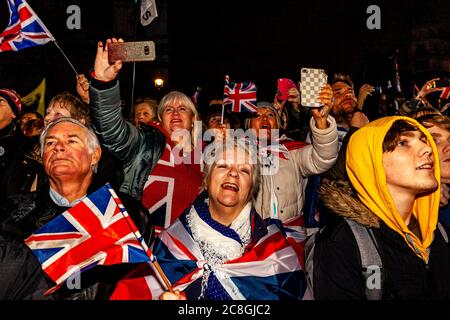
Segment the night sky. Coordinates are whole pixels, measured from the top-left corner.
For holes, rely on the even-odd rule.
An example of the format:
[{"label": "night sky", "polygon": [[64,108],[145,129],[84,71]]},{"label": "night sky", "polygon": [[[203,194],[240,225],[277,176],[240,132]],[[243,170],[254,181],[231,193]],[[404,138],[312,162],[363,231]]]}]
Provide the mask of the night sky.
[{"label": "night sky", "polygon": [[[317,67],[325,69],[330,76],[337,71],[351,74],[357,86],[367,82],[376,85],[383,85],[393,77],[392,60],[388,59],[399,48],[401,57],[409,44],[411,26],[420,23],[420,19],[427,21],[434,20],[436,11],[446,17],[444,28],[448,37],[449,7],[446,1],[435,0],[426,2],[399,0],[390,1],[338,0],[332,2],[317,0],[308,1],[279,0],[268,3],[254,0],[202,1],[184,1],[168,0],[168,60],[166,64],[169,74],[167,89],[179,89],[191,95],[197,86],[203,87],[203,104],[209,98],[221,96],[223,89],[223,78],[226,73],[235,81],[253,81],[258,87],[258,100],[272,100],[277,78],[284,77],[299,81],[299,70],[303,67]],[[117,27],[117,12],[125,9],[112,7],[111,1],[101,0],[92,1],[70,0],[46,1],[28,0],[30,4],[53,33],[80,72],[86,73],[93,64],[96,41],[123,32],[124,26]],[[31,91],[45,75],[49,85],[47,101],[53,95],[64,90],[74,91],[74,75],[62,56],[51,43],[17,52],[0,53],[0,85],[16,87],[21,95]],[[137,64],[136,95],[151,95],[155,93],[148,75],[157,64]],[[83,28],[79,31],[69,31],[65,28],[66,6],[77,3],[81,7]],[[366,10],[370,4],[377,4],[381,10],[381,30],[369,30],[366,26],[367,15]],[[162,19],[158,17],[148,28],[137,26],[137,40],[151,38],[161,29]],[[131,64],[126,64],[121,74],[122,95],[127,101],[131,90]],[[132,30],[133,13],[130,9],[123,23],[128,23],[125,29]],[[3,13],[0,17],[0,27],[5,27],[7,18]],[[4,12],[6,0],[0,0],[0,13]],[[410,76],[402,72],[404,79]],[[121,1],[128,6],[130,1]],[[160,6],[163,0],[157,0]]]},{"label": "night sky", "polygon": [[396,3],[385,1],[377,2],[381,9],[382,30],[367,30],[366,21],[369,16],[366,12],[368,5],[374,3],[366,1],[288,1],[282,0],[266,4],[256,1],[224,1],[194,6],[190,1],[179,4],[170,26],[177,20],[173,27],[175,40],[173,50],[177,53],[173,61],[177,67],[177,72],[173,74],[177,83],[191,85],[190,91],[198,84],[209,89],[212,95],[220,95],[224,74],[229,74],[232,79],[254,81],[258,87],[258,96],[265,100],[273,98],[277,77],[288,77],[298,82],[300,67],[322,67],[331,75],[335,72],[350,73],[358,81],[382,81],[389,76],[392,69],[388,58],[398,46],[402,45],[408,22],[397,10],[404,8],[401,0]]}]

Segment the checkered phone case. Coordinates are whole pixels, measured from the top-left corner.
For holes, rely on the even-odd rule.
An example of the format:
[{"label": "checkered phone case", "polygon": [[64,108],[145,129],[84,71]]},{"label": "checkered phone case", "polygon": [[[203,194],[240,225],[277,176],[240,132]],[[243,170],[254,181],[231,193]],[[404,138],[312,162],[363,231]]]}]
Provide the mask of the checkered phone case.
[{"label": "checkered phone case", "polygon": [[317,97],[321,89],[327,82],[327,75],[323,69],[305,68],[301,68],[301,82],[300,86],[301,90],[301,105],[307,107],[321,107],[322,104],[317,101]]}]

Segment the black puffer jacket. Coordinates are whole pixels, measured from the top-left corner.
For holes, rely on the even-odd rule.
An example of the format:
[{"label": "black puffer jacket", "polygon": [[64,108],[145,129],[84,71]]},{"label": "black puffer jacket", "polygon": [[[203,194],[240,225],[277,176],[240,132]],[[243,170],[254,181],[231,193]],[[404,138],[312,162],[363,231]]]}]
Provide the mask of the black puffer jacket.
[{"label": "black puffer jacket", "polygon": [[356,198],[352,195],[348,185],[329,185],[321,189],[325,205],[337,215],[326,226],[317,238],[314,255],[314,294],[316,299],[333,300],[352,299],[365,300],[365,284],[356,241],[350,228],[343,218],[345,217],[372,229],[377,241],[383,265],[384,280],[382,290],[384,300],[439,299],[450,299],[450,249],[438,228],[435,232],[435,237],[430,249],[430,258],[428,264],[414,254],[401,236],[386,225]]},{"label": "black puffer jacket", "polygon": [[52,296],[44,296],[44,292],[51,287],[52,282],[43,272],[39,263],[33,255],[31,251],[25,246],[23,242],[5,238],[0,233],[0,300],[37,300],[52,299]]},{"label": "black puffer jacket", "polygon": [[44,169],[40,161],[40,157],[38,145],[38,137],[29,138],[24,136],[15,124],[12,123],[0,131],[0,199],[12,194],[39,190],[47,181]]}]

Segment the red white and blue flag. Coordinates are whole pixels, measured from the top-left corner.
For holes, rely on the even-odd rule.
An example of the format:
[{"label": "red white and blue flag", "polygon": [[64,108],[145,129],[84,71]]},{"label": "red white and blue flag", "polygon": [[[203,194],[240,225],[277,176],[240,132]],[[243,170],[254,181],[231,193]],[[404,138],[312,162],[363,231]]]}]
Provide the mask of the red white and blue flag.
[{"label": "red white and blue flag", "polygon": [[57,285],[54,289],[58,287],[74,273],[84,271],[98,265],[108,265],[128,263],[154,262],[154,258],[138,230],[111,186],[107,184],[39,229],[29,237],[25,241],[41,264],[42,268]]},{"label": "red white and blue flag", "polygon": [[7,0],[10,14],[10,17],[8,25],[4,31],[0,33],[0,52],[5,51],[16,51],[30,47],[45,44],[50,41],[54,41],[55,39],[29,5],[25,0]]},{"label": "red white and blue flag", "polygon": [[223,103],[224,106],[231,106],[231,112],[256,112],[257,110],[256,106],[257,98],[257,89],[256,85],[251,82],[236,83],[229,81],[229,77],[228,74],[225,78],[224,94]]},{"label": "red white and blue flag", "polygon": [[[274,224],[267,226],[267,234],[260,238],[252,248],[248,250],[239,258],[214,266],[208,265],[199,246],[193,238],[185,215],[182,215],[174,224],[160,234],[153,245],[153,251],[166,276],[173,285],[173,289],[178,290],[186,295],[188,299],[196,299],[200,294],[200,288],[204,272],[208,269],[213,271],[209,276],[208,284],[213,282],[225,291],[229,299],[236,300],[262,300],[301,299],[306,289],[306,282],[303,271],[303,257],[299,257],[298,253],[303,254],[303,250],[299,250],[291,245],[285,234]],[[157,299],[165,290],[155,278],[148,266],[143,265],[118,285],[111,299]]]},{"label": "red white and blue flag", "polygon": [[440,97],[440,98],[445,99],[449,99],[450,97],[450,87],[444,87],[442,90]]},{"label": "red white and blue flag", "polygon": [[[166,135],[166,145],[161,156],[156,165],[150,174],[144,186],[142,203],[152,218],[152,221],[157,235],[164,229],[170,226],[197,197],[201,188],[202,174],[200,164],[195,164],[194,153],[189,154],[189,159],[178,164],[175,158],[176,151],[173,142]],[[159,128],[161,125],[152,124]]]}]

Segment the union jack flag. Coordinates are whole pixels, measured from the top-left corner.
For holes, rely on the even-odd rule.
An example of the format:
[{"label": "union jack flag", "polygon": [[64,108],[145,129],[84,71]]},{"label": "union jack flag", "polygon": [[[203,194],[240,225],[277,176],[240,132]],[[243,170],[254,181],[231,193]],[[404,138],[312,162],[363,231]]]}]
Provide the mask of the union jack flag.
[{"label": "union jack flag", "polygon": [[29,237],[25,241],[41,264],[42,268],[57,285],[48,292],[55,290],[74,273],[84,271],[98,265],[108,265],[126,263],[154,262],[154,257],[116,194],[109,184],[107,184],[76,205],[46,224]]},{"label": "union jack flag", "polygon": [[193,153],[188,155],[190,158],[180,163],[176,163],[175,155],[176,151],[172,142],[167,138],[167,142],[162,155],[146,181],[143,192],[142,203],[152,217],[153,222],[156,234],[158,234],[164,229],[170,226],[196,198],[200,191],[202,176],[200,165],[194,163]]},{"label": "union jack flag", "polygon": [[[228,294],[228,299],[237,300],[262,300],[301,299],[306,289],[306,281],[303,271],[303,258],[297,255],[303,253],[303,249],[299,250],[291,245],[285,234],[274,224],[267,225],[267,234],[259,239],[256,244],[239,258],[214,266],[208,265],[198,245],[194,240],[189,226],[183,214],[174,224],[160,234],[153,245],[153,251],[165,273],[175,289],[185,293],[189,300],[198,297],[204,272],[208,269],[212,270],[209,281],[218,281]],[[120,282],[112,296],[112,299],[157,299],[161,293],[165,290],[152,274],[152,270],[143,265],[130,275],[126,281]],[[296,246],[301,245],[295,242]]]},{"label": "union jack flag", "polygon": [[224,96],[223,103],[224,106],[231,105],[231,112],[257,112],[256,104],[257,96],[256,98],[257,89],[256,85],[250,82],[236,83],[229,81],[229,77],[228,74],[225,78]]},{"label": "union jack flag", "polygon": [[44,44],[50,41],[54,41],[55,39],[29,5],[25,0],[7,0],[10,14],[10,17],[8,25],[4,31],[0,35],[0,52],[13,50],[16,51],[30,47]]}]

